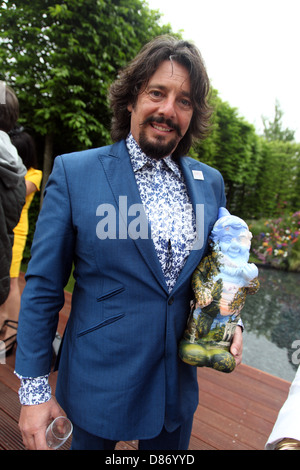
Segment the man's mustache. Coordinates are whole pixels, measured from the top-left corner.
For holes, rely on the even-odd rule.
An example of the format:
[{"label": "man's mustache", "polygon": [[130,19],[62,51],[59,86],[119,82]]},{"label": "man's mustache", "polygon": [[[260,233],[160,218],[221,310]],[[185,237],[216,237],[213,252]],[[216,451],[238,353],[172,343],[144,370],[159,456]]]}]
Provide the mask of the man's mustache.
[{"label": "man's mustache", "polygon": [[143,126],[149,123],[154,122],[158,123],[159,124],[166,124],[169,128],[174,129],[180,138],[182,137],[181,131],[180,127],[176,124],[170,119],[166,119],[162,116],[158,117],[153,116],[149,116],[149,117],[145,119],[146,120],[139,125],[142,126]]}]

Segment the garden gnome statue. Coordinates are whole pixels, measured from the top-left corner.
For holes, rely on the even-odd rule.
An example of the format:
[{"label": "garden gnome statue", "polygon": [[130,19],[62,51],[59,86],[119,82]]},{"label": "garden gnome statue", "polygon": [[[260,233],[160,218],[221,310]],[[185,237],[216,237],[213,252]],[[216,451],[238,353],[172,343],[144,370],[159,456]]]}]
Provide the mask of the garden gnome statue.
[{"label": "garden gnome statue", "polygon": [[241,219],[232,215],[224,208],[220,208],[217,221],[214,226],[210,236],[210,250],[197,267],[192,276],[192,286],[195,298],[191,303],[191,311],[183,338],[179,346],[179,355],[182,360],[190,365],[211,367],[220,371],[227,372],[233,371],[235,367],[235,359],[229,351],[236,326],[240,318],[240,313],[245,303],[247,294],[255,294],[259,288],[258,275],[258,270],[255,264],[248,262],[252,235],[249,230],[247,224]]}]

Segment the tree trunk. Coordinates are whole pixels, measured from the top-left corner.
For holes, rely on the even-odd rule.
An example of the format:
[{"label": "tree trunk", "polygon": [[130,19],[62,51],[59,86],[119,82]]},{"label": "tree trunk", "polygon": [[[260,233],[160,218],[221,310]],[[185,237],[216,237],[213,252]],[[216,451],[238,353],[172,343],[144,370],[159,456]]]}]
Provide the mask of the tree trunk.
[{"label": "tree trunk", "polygon": [[45,138],[44,156],[43,161],[43,178],[41,188],[40,208],[42,207],[43,199],[43,195],[45,187],[52,169],[53,153],[53,138],[52,134],[47,134]]}]

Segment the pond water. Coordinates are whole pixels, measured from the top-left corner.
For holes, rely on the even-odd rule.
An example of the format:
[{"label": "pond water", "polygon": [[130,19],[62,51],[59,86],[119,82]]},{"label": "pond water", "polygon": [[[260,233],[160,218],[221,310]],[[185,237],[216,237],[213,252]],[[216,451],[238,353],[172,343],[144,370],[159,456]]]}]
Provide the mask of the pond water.
[{"label": "pond water", "polygon": [[292,382],[300,362],[300,273],[292,273],[266,268],[259,268],[260,290],[254,295],[249,295],[241,314],[245,328],[244,334],[243,363]]}]

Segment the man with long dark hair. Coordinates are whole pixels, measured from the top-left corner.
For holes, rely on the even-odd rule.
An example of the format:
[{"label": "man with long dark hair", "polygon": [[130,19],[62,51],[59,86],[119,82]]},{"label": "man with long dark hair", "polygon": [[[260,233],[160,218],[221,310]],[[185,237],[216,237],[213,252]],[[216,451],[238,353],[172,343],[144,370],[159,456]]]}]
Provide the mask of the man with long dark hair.
[{"label": "man with long dark hair", "polygon": [[[209,83],[201,55],[194,45],[165,35],[150,42],[119,76],[110,89],[110,101],[113,112],[112,129],[113,145],[57,157],[46,189],[43,207],[38,220],[20,313],[16,372],[21,379],[20,397],[22,406],[20,425],[26,447],[31,449],[46,448],[45,429],[50,420],[62,413],[62,408],[74,424],[72,449],[113,449],[118,440],[139,440],[139,449],[188,449],[194,413],[198,403],[197,369],[182,362],[178,356],[178,344],[185,327],[192,295],[190,284],[192,272],[206,252],[208,236],[217,216],[219,207],[225,206],[224,183],[219,172],[186,156],[194,138],[204,137],[208,130],[210,111],[207,103]],[[52,398],[47,379],[51,362],[51,346],[56,330],[59,311],[64,303],[63,288],[70,274],[73,262],[75,281],[71,311],[61,350],[56,395],[58,403]],[[241,335],[238,331],[231,349],[238,364],[241,354]]]}]

